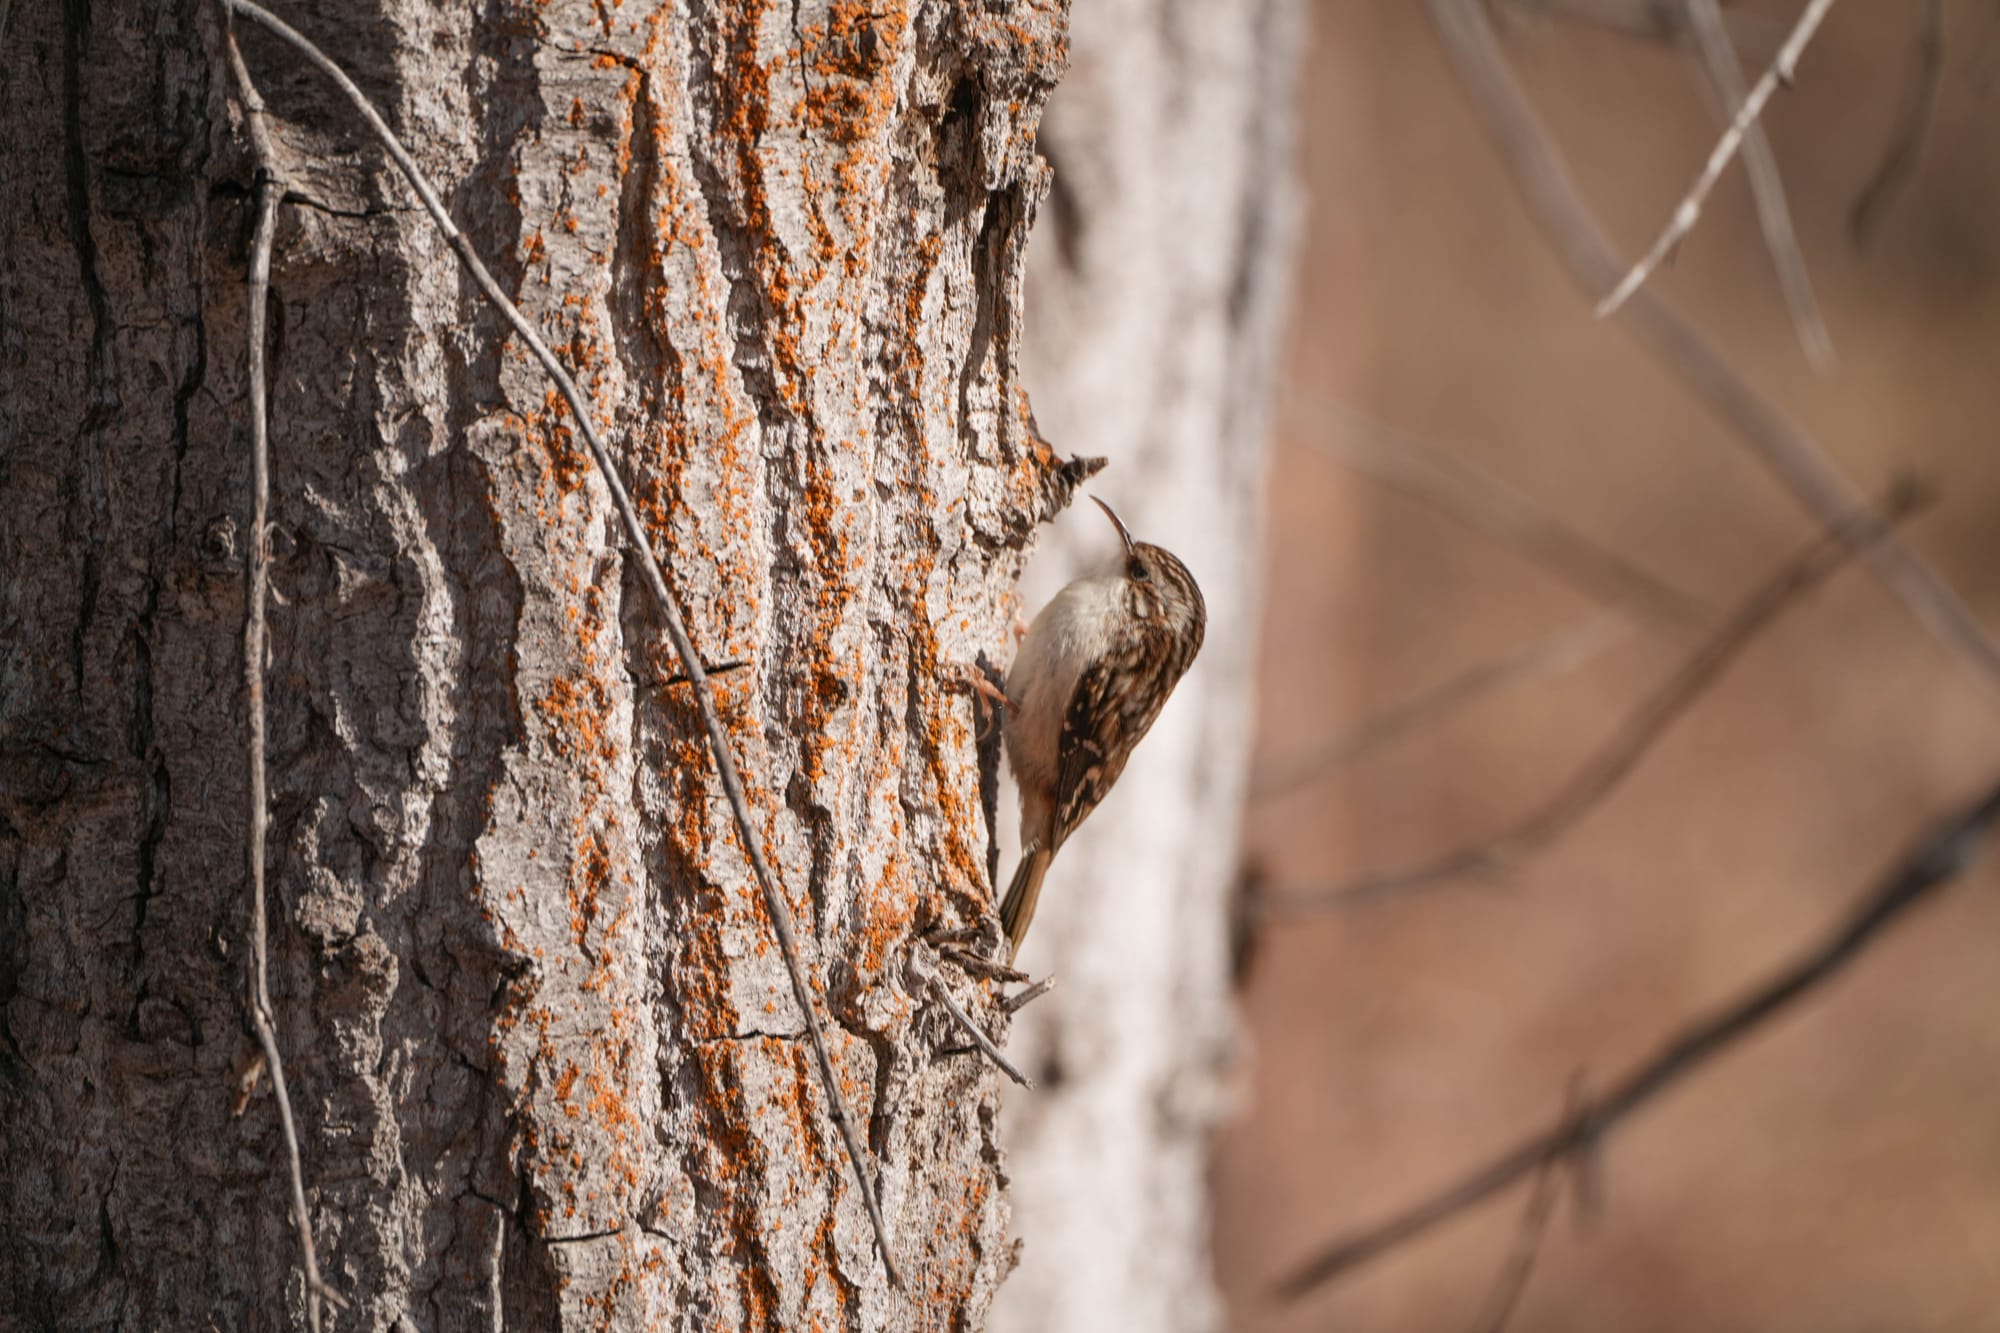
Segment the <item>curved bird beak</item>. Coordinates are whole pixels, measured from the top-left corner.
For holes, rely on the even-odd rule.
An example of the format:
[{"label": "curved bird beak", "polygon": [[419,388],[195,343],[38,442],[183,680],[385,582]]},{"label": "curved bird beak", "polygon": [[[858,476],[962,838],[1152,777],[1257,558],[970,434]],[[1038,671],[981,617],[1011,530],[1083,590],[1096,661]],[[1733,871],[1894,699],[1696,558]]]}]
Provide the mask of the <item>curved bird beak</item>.
[{"label": "curved bird beak", "polygon": [[1094,495],[1089,498],[1100,507],[1116,528],[1129,556],[1134,554],[1134,541],[1126,526],[1112,508]]}]

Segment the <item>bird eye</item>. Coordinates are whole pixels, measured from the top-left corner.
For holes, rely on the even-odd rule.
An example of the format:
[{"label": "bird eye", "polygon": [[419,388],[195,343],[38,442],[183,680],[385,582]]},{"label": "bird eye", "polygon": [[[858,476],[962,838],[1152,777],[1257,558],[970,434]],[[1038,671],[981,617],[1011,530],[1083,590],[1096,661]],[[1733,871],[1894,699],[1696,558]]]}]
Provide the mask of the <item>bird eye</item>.
[{"label": "bird eye", "polygon": [[1130,577],[1139,581],[1149,581],[1150,573],[1146,565],[1140,561],[1134,560],[1130,568]]}]

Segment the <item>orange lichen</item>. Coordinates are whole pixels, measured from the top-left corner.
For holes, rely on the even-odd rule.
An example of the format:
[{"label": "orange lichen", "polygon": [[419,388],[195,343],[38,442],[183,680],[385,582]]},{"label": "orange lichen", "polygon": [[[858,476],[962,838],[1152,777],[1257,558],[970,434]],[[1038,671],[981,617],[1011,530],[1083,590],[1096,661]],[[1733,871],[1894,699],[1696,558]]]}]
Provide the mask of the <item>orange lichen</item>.
[{"label": "orange lichen", "polygon": [[[816,928],[811,867],[881,866],[868,882],[823,897],[861,984],[843,989],[844,1006],[870,994],[874,1024],[907,1022],[908,1002],[882,1007],[876,986],[920,922],[955,917],[985,888],[968,707],[941,683],[980,621],[947,602],[965,586],[937,553],[960,546],[961,500],[937,495],[952,467],[926,456],[924,432],[953,417],[957,366],[925,366],[924,309],[943,256],[967,254],[968,232],[909,235],[910,218],[890,209],[899,66],[912,32],[904,4],[838,0],[785,51],[771,0],[750,0],[717,13],[715,136],[695,159],[723,180],[691,180],[685,88],[657,76],[684,36],[656,12],[643,56],[598,54],[602,94],[550,108],[550,156],[572,177],[520,247],[524,267],[548,267],[548,236],[585,233],[602,254],[565,240],[563,274],[590,273],[544,322],[626,471],[643,526],[704,661],[749,664],[714,678],[717,709],[750,788],[755,836],[783,878],[804,931]],[[828,1206],[786,1234],[778,1208],[813,1190],[838,1201],[851,1184],[802,1043],[740,1036],[747,1015],[761,1027],[794,1022],[789,996],[745,993],[742,947],[762,956],[772,942],[680,663],[638,615],[619,623],[619,570],[577,528],[604,517],[565,404],[550,396],[518,422],[532,500],[507,517],[563,576],[537,591],[560,645],[532,665],[536,687],[524,692],[528,749],[557,759],[570,780],[535,817],[551,855],[530,865],[496,858],[479,903],[511,950],[532,921],[542,962],[515,987],[495,1025],[495,1064],[523,1106],[523,1147],[540,1219],[612,1224],[637,1215],[659,1150],[641,1097],[662,1011],[697,1086],[673,1104],[699,1121],[691,1172],[713,1200],[732,1272],[714,1299],[746,1328],[773,1328],[826,1298],[851,1315]],[[941,1232],[916,1279],[919,1297],[963,1310],[967,1255],[989,1219],[991,1176],[928,1182]],[[611,1327],[659,1253],[640,1254],[599,1270],[578,1302]],[[832,1030],[844,1097],[865,1120],[874,1090],[866,1048]],[[655,827],[629,829],[635,765]],[[887,805],[887,825],[856,831],[848,813]],[[777,1277],[785,1258],[805,1256],[804,1293]],[[987,44],[1029,39],[973,18]],[[616,0],[595,0],[599,27],[612,36]],[[1037,485],[1035,470],[1017,465],[1007,484]],[[885,506],[872,491],[886,477],[896,493]],[[744,332],[740,301],[761,321]],[[895,267],[871,273],[879,249]]]}]

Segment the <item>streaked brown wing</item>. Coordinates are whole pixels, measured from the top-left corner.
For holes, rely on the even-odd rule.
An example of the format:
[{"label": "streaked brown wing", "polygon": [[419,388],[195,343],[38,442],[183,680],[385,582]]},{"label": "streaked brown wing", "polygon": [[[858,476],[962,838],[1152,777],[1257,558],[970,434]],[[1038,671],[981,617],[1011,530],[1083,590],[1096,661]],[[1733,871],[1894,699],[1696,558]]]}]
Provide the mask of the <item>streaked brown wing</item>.
[{"label": "streaked brown wing", "polygon": [[1082,674],[1071,697],[1058,746],[1059,768],[1056,787],[1052,853],[1089,816],[1120,776],[1131,751],[1155,719],[1165,701],[1165,692],[1151,687],[1152,682],[1140,679],[1147,659],[1158,662],[1168,646],[1157,641],[1167,638],[1166,632],[1149,626],[1130,636]]}]

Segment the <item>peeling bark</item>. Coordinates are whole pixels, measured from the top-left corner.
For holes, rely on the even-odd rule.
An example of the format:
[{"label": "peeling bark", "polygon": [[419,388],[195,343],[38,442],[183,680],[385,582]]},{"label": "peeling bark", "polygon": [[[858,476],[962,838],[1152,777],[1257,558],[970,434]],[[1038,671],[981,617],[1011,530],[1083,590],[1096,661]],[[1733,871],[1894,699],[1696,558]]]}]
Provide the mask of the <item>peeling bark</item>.
[{"label": "peeling bark", "polygon": [[[1061,4],[348,6],[318,2],[281,11],[354,74],[438,182],[455,217],[592,394],[707,664],[825,1000],[846,1099],[865,1125],[908,1293],[888,1288],[685,684],[621,549],[608,501],[549,386],[478,297],[332,89],[259,31],[240,36],[296,170],[273,269],[271,726],[273,983],[325,1275],[355,1306],[336,1327],[977,1328],[1011,1259],[994,1079],[905,972],[914,937],[988,912],[992,762],[951,669],[1012,652],[1013,585],[1036,527],[1067,503],[1076,478],[1029,429],[1019,374],[1024,241],[1048,186],[1033,135],[1067,51]],[[15,11],[0,59],[0,118],[11,144],[0,192],[0,1155],[0,1305],[27,1326],[299,1327],[305,1315],[269,1099],[229,1115],[245,1053],[239,665],[245,483],[244,295],[251,173],[210,7],[69,1]]]}]

